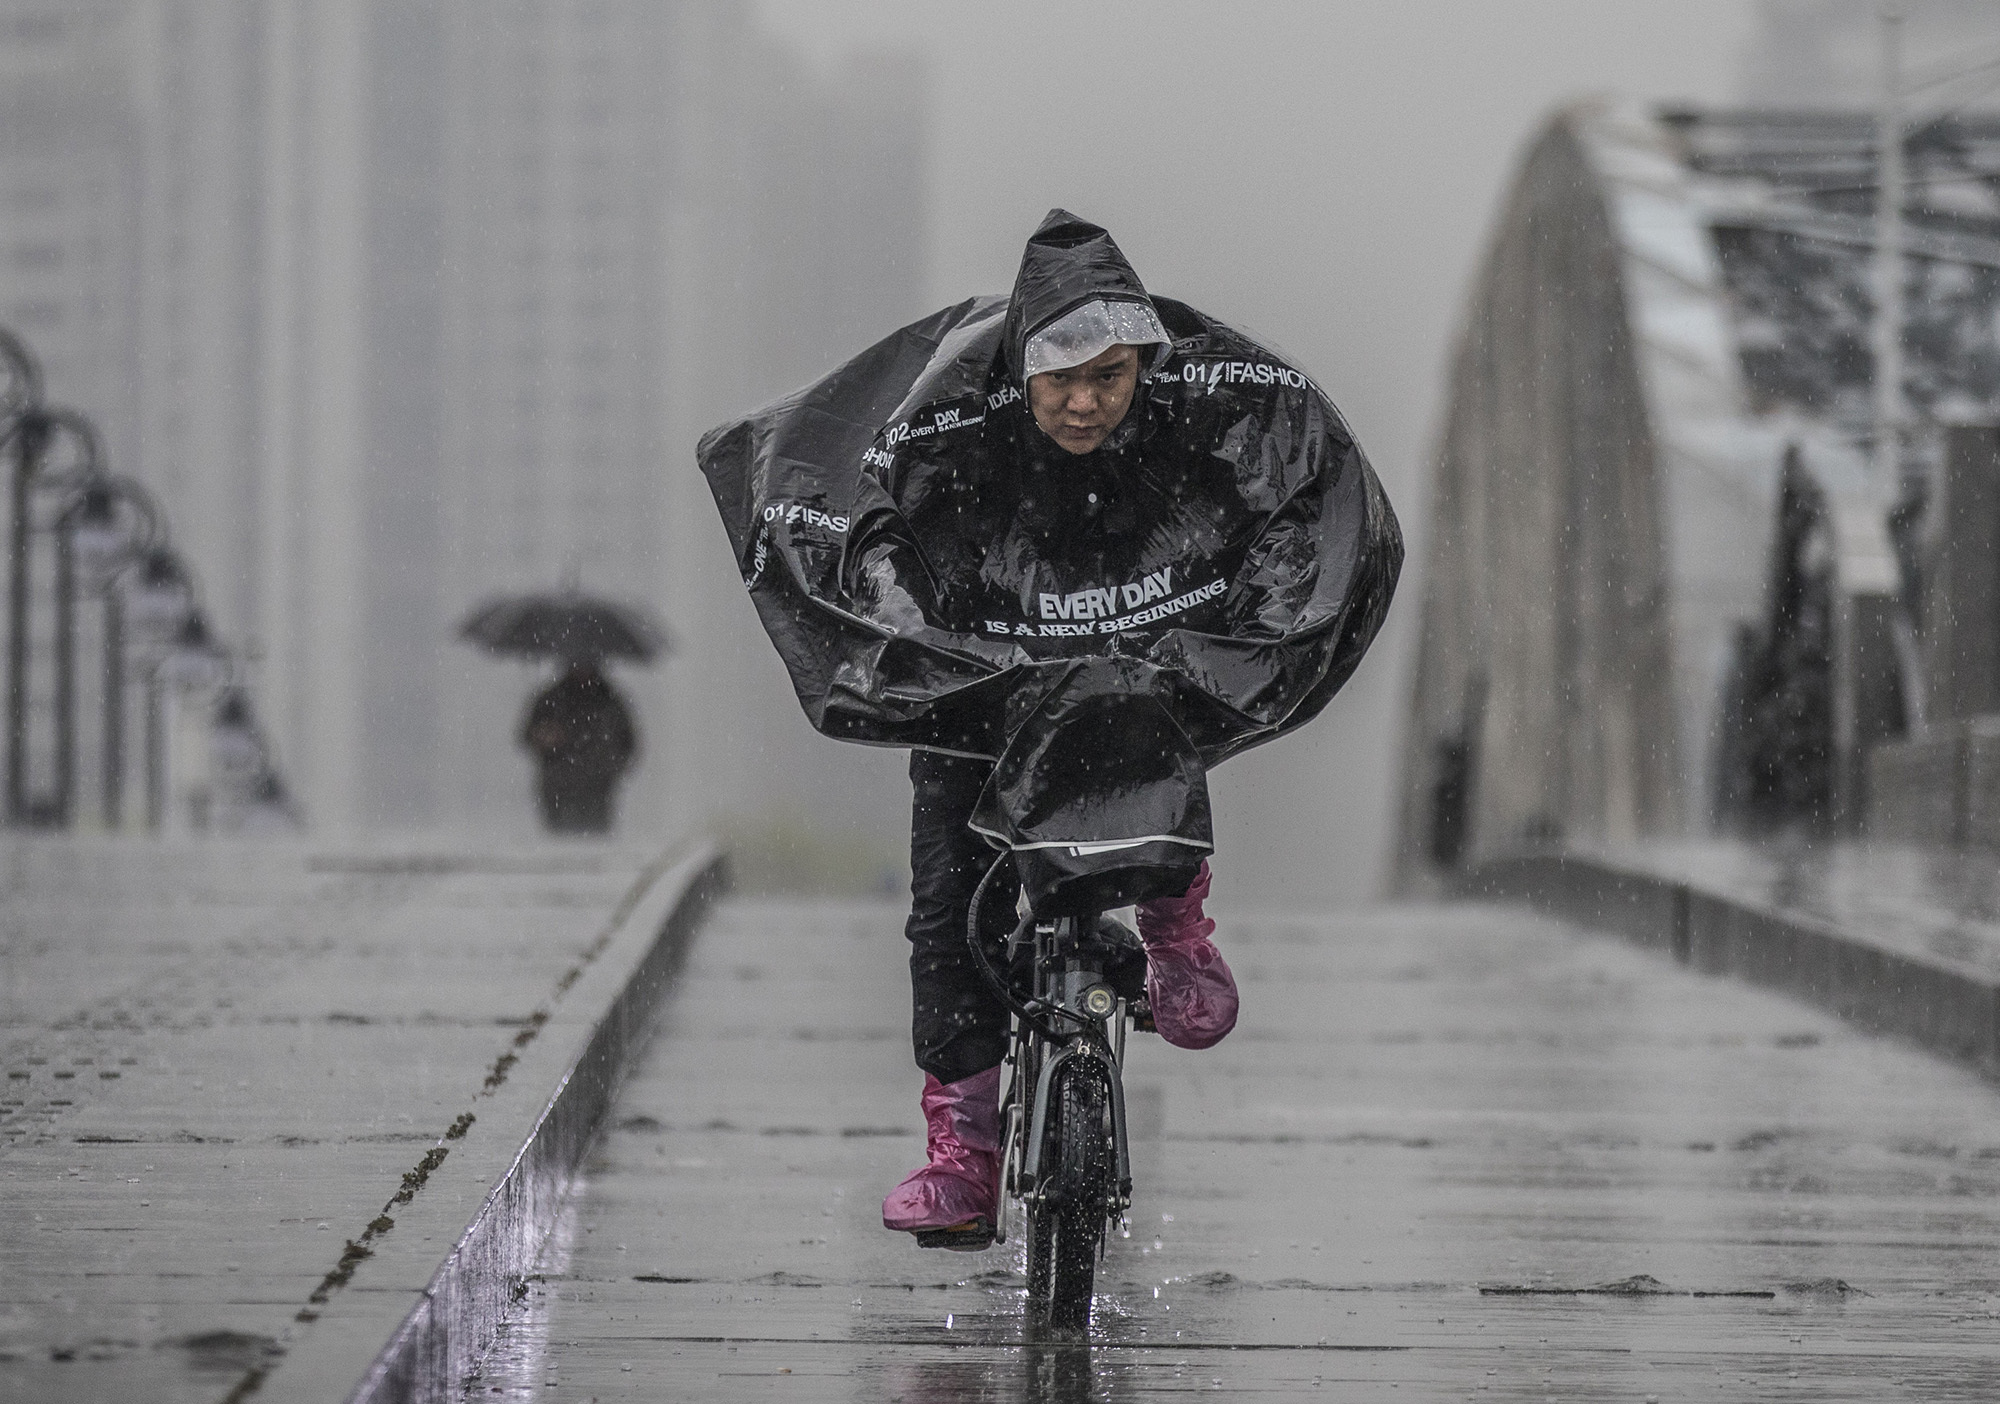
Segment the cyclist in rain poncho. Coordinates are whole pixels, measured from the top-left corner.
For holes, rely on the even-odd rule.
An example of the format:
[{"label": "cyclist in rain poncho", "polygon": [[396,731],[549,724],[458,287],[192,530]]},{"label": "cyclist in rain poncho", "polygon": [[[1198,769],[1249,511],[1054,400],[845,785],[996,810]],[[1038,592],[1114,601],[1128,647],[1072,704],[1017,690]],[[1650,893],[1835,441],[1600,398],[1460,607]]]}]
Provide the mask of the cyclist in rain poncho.
[{"label": "cyclist in rain poncho", "polygon": [[[1206,767],[1310,720],[1347,678],[1381,625],[1402,559],[1400,533],[1378,482],[1335,408],[1298,368],[1245,335],[1187,306],[1149,294],[1106,230],[1055,210],[1030,239],[1011,297],[972,299],[904,329],[804,391],[705,437],[699,453],[760,613],[813,723],[831,736],[911,747],[913,1029],[930,1158],[887,1197],[884,1225],[911,1232],[992,1224],[999,1191],[997,1090],[1008,1014],[981,977],[965,938],[968,903],[997,846],[1014,850],[1037,904],[1078,876],[1049,868],[1060,848],[1034,827],[1061,806],[1064,769],[1036,764],[1041,726],[1089,696],[1126,690],[1156,698],[1168,744],[1105,760],[1145,770],[1155,749],[1186,752],[1174,785],[1132,784],[1093,811],[1093,821],[1158,851],[1166,878],[1137,903],[1145,993],[1159,1033],[1180,1048],[1207,1048],[1229,1032],[1237,1016],[1236,988],[1202,907],[1209,890]],[[1019,883],[982,908],[983,933],[998,958]]]}]

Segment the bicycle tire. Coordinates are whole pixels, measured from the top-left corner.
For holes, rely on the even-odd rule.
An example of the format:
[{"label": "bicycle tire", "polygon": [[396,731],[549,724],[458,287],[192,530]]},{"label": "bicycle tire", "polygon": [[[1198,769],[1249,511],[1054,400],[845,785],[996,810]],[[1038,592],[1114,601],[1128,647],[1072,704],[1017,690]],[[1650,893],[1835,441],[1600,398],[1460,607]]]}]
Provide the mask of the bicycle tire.
[{"label": "bicycle tire", "polygon": [[1094,1272],[1107,1222],[1107,1206],[1114,1169],[1111,1142],[1109,1091],[1097,1069],[1076,1064],[1051,1092],[1057,1102],[1048,1120],[1053,1143],[1044,1149],[1044,1164],[1051,1168],[1049,1192],[1040,1196],[1027,1217],[1029,1304],[1052,1329],[1087,1330],[1093,1301]]}]

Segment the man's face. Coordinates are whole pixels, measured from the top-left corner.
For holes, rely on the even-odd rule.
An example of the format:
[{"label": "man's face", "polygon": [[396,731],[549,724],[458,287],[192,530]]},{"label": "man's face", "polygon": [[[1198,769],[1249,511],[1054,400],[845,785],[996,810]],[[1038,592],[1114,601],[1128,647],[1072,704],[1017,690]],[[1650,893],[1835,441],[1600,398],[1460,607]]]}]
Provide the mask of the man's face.
[{"label": "man's face", "polygon": [[1130,408],[1139,381],[1140,357],[1137,348],[1118,344],[1076,367],[1031,376],[1027,388],[1030,409],[1039,427],[1062,448],[1075,455],[1087,454],[1099,447],[1124,418]]}]

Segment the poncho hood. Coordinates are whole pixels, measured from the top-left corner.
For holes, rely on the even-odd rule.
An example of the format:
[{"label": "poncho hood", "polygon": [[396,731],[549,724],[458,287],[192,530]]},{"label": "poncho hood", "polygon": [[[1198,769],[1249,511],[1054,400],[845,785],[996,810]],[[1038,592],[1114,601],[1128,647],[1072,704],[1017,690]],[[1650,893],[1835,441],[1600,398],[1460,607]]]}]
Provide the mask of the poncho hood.
[{"label": "poncho hood", "polygon": [[1026,346],[1030,337],[1061,317],[1094,300],[1134,302],[1158,313],[1140,278],[1107,230],[1058,207],[1049,212],[1027,243],[1008,304],[1001,337],[1008,373],[1016,384],[1024,383]]}]

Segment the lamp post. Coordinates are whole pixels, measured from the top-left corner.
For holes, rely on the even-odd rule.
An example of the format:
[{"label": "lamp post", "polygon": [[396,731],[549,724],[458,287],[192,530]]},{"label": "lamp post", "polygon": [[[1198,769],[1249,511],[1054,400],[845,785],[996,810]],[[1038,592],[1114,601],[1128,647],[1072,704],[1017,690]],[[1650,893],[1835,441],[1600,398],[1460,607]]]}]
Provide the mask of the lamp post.
[{"label": "lamp post", "polygon": [[[44,804],[29,797],[27,750],[29,736],[31,559],[37,489],[62,485],[95,472],[98,456],[96,433],[90,422],[77,412],[37,405],[16,416],[11,431],[16,453],[11,496],[10,578],[7,664],[7,813],[10,822],[43,825],[63,822],[62,768],[65,763],[64,729],[69,723],[65,691],[74,681],[64,676],[73,642],[73,615],[57,585],[55,656],[57,792]],[[68,566],[61,530],[57,530],[57,579]]]},{"label": "lamp post", "polygon": [[213,752],[217,767],[217,795],[223,824],[239,832],[254,823],[260,827],[278,823],[295,829],[301,822],[278,773],[270,740],[258,720],[249,688],[239,667],[232,667],[231,676],[218,693],[213,712]]},{"label": "lamp post", "polygon": [[[102,622],[100,796],[101,819],[107,829],[115,831],[122,826],[124,766],[125,682],[125,609],[121,583],[135,568],[159,574],[157,542],[161,532],[161,517],[149,494],[135,481],[104,473],[87,481],[64,512],[62,546],[74,559],[62,569],[60,587],[68,596],[80,587],[98,596]],[[169,556],[163,559],[169,573],[177,569]]]},{"label": "lamp post", "polygon": [[[120,699],[118,726],[106,735],[107,774],[117,774],[120,793],[115,807],[122,821],[122,781],[125,770],[123,712],[124,673],[124,627],[128,618],[134,628],[161,640],[171,640],[194,613],[194,588],[182,564],[170,549],[162,545],[148,550],[141,558],[127,599],[120,599],[117,608],[118,649],[114,660],[107,644],[107,668],[116,670],[106,683]],[[155,658],[147,672],[145,706],[146,819],[148,831],[157,831],[161,801],[158,676],[159,658]]]},{"label": "lamp post", "polygon": [[55,728],[54,789],[51,807],[43,818],[54,827],[67,828],[72,820],[75,779],[75,551],[66,511],[59,516],[55,530],[56,562],[55,594],[54,683]]},{"label": "lamp post", "polygon": [[158,833],[163,826],[166,800],[166,759],[164,691],[170,669],[179,676],[171,680],[187,685],[201,672],[207,672],[226,660],[226,653],[214,639],[198,605],[190,607],[166,646],[148,670],[146,692],[146,811],[148,832]]},{"label": "lamp post", "polygon": [[[45,405],[40,368],[20,339],[0,327],[0,448],[11,448],[5,715],[6,743],[4,812],[7,823],[68,823],[74,779],[74,592],[64,589],[63,576],[73,568],[65,532],[58,522],[55,663],[56,789],[47,806],[29,803],[27,764],[32,547],[35,490],[46,481],[59,485],[95,476],[100,457],[95,429],[82,414]],[[61,448],[70,447],[70,462],[64,463]]]},{"label": "lamp post", "polygon": [[40,821],[58,827],[69,827],[74,813],[76,717],[75,713],[76,549],[77,506],[101,479],[101,453],[94,427],[80,414],[60,409],[44,411],[50,438],[41,446],[44,460],[36,470],[46,473],[51,450],[66,440],[74,446],[77,462],[58,476],[57,481],[81,481],[81,491],[59,510],[54,526],[55,550],[54,723],[55,727],[54,788],[48,806],[34,816]]},{"label": "lamp post", "polygon": [[0,327],[0,447],[11,448],[8,617],[6,647],[6,743],[4,811],[7,824],[19,824],[25,819],[30,485],[38,468],[44,437],[41,370],[23,342]]},{"label": "lamp post", "polygon": [[213,707],[211,748],[215,763],[215,793],[221,827],[240,827],[248,807],[256,802],[256,794],[263,776],[269,771],[268,755],[248,691],[240,682],[232,680],[222,688]]}]

